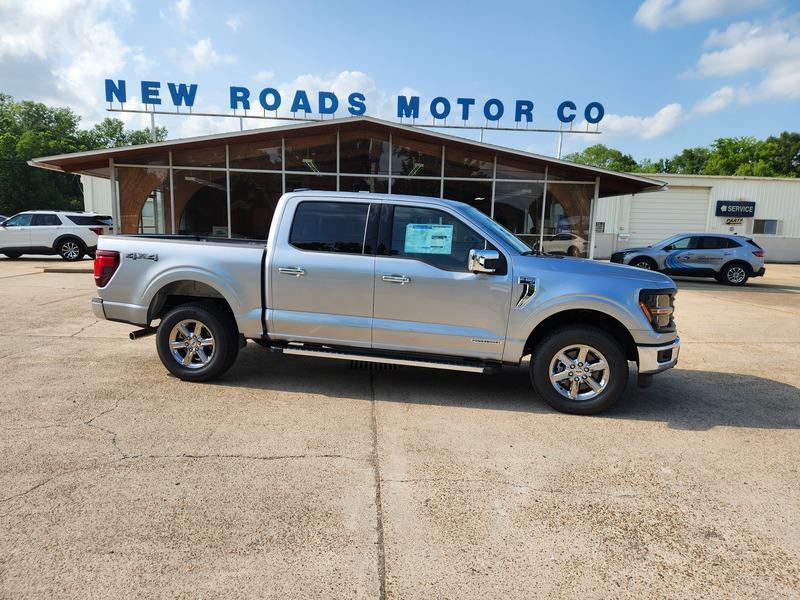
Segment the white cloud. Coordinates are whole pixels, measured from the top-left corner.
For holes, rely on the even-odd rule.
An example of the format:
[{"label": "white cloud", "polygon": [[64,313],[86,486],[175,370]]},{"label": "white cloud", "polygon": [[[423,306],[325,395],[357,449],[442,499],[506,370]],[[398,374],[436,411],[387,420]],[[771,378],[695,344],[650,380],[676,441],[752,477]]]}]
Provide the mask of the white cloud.
[{"label": "white cloud", "polygon": [[717,17],[723,17],[741,13],[763,5],[766,0],[645,0],[640,6],[634,17],[636,23],[650,30],[656,30],[662,27],[677,26],[700,22]]},{"label": "white cloud", "polygon": [[734,23],[723,31],[714,30],[706,37],[705,46],[708,50],[699,57],[696,66],[686,74],[696,77],[730,77],[753,73],[757,78],[756,82],[747,82],[735,88],[733,93],[740,102],[750,102],[769,99],[794,99],[800,97],[800,14],[796,14],[765,25],[746,22]]},{"label": "white cloud", "polygon": [[137,66],[147,60],[140,51],[135,51],[121,40],[116,29],[116,21],[127,18],[133,9],[128,2],[114,2],[110,0],[65,0],[61,2],[0,2],[0,77],[5,91],[12,92],[19,97],[68,106],[87,117],[90,123],[103,117],[97,87],[105,77],[122,71],[129,59]]},{"label": "white cloud", "polygon": [[242,19],[241,15],[237,14],[233,14],[228,17],[225,22],[226,24],[232,31],[237,32],[242,23]]},{"label": "white cloud", "polygon": [[177,60],[180,65],[187,73],[192,74],[202,70],[223,64],[231,64],[236,62],[236,58],[229,54],[221,54],[215,50],[211,41],[209,38],[201,38],[194,44],[185,48],[182,52],[172,49],[169,54]]},{"label": "white cloud", "polygon": [[191,11],[191,0],[177,0],[174,5],[173,9],[176,14],[180,20],[185,21],[189,19]]},{"label": "white cloud", "polygon": [[735,95],[735,91],[733,87],[729,86],[725,86],[714,92],[704,99],[696,103],[691,111],[695,113],[706,114],[716,112],[725,108],[733,102]]},{"label": "white cloud", "polygon": [[261,70],[253,76],[253,80],[260,84],[265,84],[274,79],[275,75],[274,71],[266,70]]},{"label": "white cloud", "polygon": [[652,139],[665,134],[674,129],[683,118],[683,110],[680,103],[672,103],[665,106],[651,116],[623,116],[612,114],[607,114],[601,123],[601,130],[609,137],[638,137],[642,139]]}]

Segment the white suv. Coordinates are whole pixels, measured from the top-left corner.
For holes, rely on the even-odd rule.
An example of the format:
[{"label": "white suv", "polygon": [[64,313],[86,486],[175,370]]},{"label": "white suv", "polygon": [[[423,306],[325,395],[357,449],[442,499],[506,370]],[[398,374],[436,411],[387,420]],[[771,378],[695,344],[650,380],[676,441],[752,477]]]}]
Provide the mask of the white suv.
[{"label": "white suv", "polygon": [[0,252],[10,258],[17,258],[24,254],[58,254],[65,260],[72,261],[81,259],[86,254],[93,256],[96,249],[99,235],[113,233],[111,217],[92,213],[59,211],[26,211],[15,215],[0,223]]}]

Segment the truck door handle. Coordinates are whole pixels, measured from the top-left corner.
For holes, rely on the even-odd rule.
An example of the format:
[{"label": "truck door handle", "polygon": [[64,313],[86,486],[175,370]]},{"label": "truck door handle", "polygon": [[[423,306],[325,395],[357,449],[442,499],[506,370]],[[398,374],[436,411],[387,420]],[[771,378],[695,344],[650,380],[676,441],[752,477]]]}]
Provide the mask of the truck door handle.
[{"label": "truck door handle", "polygon": [[303,269],[295,267],[279,267],[278,269],[279,273],[283,274],[292,275],[296,277],[302,276],[306,274],[306,271]]},{"label": "truck door handle", "polygon": [[409,278],[401,275],[382,275],[382,281],[390,283],[397,283],[401,285],[411,282]]}]

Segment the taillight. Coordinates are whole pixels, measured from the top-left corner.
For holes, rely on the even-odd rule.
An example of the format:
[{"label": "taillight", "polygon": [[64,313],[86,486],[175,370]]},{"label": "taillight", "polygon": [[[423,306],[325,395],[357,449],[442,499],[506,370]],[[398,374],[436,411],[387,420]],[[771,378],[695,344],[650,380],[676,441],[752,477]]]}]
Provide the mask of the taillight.
[{"label": "taillight", "polygon": [[99,235],[103,234],[103,230],[104,231],[102,227],[98,227],[94,228],[95,227],[90,227],[89,230],[99,236]]},{"label": "taillight", "polygon": [[755,250],[757,251],[753,251],[752,254],[757,257],[762,258],[764,257],[764,251],[762,250]]},{"label": "taillight", "polygon": [[120,262],[120,257],[119,252],[106,250],[97,250],[95,254],[94,267],[94,277],[97,288],[101,288],[105,286],[113,275],[118,267]]}]

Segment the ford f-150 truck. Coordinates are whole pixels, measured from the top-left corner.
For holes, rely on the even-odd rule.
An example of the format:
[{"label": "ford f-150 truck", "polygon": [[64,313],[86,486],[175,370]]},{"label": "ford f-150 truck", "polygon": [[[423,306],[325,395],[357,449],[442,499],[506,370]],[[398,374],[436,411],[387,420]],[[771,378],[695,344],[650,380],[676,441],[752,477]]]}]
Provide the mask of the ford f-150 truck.
[{"label": "ford f-150 truck", "polygon": [[281,353],[484,373],[520,363],[530,355],[530,375],[534,389],[552,408],[569,413],[594,414],[614,404],[627,385],[630,363],[637,363],[640,386],[647,387],[653,375],[676,365],[680,344],[673,318],[675,285],[666,275],[625,266],[537,253],[479,210],[458,202],[435,198],[357,193],[302,191],[285,194],[276,207],[267,242],[261,241],[175,236],[101,236],[94,269],[98,296],[91,301],[97,317],[141,326],[131,338],[155,332],[158,355],[169,372],[186,381],[208,381],[228,371],[248,339]]}]

